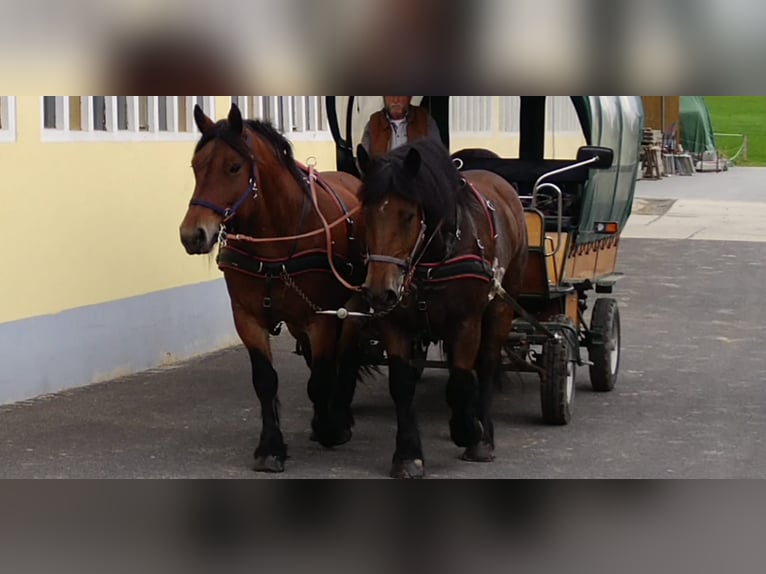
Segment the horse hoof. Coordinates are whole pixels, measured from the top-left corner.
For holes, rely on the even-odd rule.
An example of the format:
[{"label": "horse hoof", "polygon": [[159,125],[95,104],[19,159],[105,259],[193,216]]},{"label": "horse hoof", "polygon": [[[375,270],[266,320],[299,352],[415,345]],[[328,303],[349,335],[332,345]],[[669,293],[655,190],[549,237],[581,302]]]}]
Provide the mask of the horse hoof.
[{"label": "horse hoof", "polygon": [[323,433],[314,432],[311,439],[318,443],[323,447],[327,449],[333,449],[344,445],[350,442],[353,435],[351,429],[347,429],[340,431],[335,431]]},{"label": "horse hoof", "polygon": [[418,460],[398,461],[394,463],[391,473],[391,477],[394,479],[404,480],[421,479],[425,478],[425,466],[423,460],[417,459]]},{"label": "horse hoof", "polygon": [[495,461],[494,447],[490,444],[481,441],[480,443],[467,449],[461,459],[468,462],[481,463],[491,463]]},{"label": "horse hoof", "polygon": [[348,444],[352,440],[353,434],[350,429],[346,429],[341,431],[336,438],[336,444],[333,446],[342,446]]},{"label": "horse hoof", "polygon": [[325,448],[330,449],[342,446],[351,441],[353,434],[352,429],[349,427],[342,429],[329,425],[324,426],[315,423],[312,428],[312,433],[310,438],[311,442],[317,443]]},{"label": "horse hoof", "polygon": [[451,439],[459,448],[467,448],[480,442],[484,434],[484,428],[481,422],[476,419],[472,419],[465,417],[453,418],[450,422]]},{"label": "horse hoof", "polygon": [[269,456],[264,456],[256,457],[254,471],[259,473],[278,474],[285,472],[285,461],[276,456],[271,455]]}]

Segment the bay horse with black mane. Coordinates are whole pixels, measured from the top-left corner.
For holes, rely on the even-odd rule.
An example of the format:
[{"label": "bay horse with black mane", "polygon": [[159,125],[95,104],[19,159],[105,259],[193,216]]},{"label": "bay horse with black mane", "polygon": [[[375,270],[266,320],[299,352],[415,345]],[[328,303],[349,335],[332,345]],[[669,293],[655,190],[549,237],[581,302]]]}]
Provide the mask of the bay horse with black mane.
[{"label": "bay horse with black mane", "polygon": [[250,356],[253,384],[262,408],[262,433],[255,455],[257,472],[284,472],[287,451],[279,419],[278,376],[273,367],[270,336],[282,322],[299,341],[311,370],[308,392],[314,406],[313,439],[330,448],[350,441],[353,422],[351,407],[359,366],[359,355],[350,342],[355,335],[345,336],[338,317],[319,314],[322,309],[337,309],[346,305],[353,292],[347,287],[360,284],[364,277],[363,247],[356,238],[365,232],[360,221],[354,221],[354,213],[359,211],[359,180],[345,173],[323,173],[312,182],[309,173],[297,165],[289,142],[268,123],[243,119],[239,108],[233,105],[227,120],[213,122],[197,105],[194,118],[202,135],[192,161],[196,184],[190,205],[180,229],[182,243],[189,254],[210,254],[219,241],[221,245],[218,261],[228,287],[236,329]]},{"label": "bay horse with black mane", "polygon": [[461,174],[441,144],[424,140],[398,149],[386,156],[371,160],[362,146],[357,151],[364,174],[362,196],[368,253],[368,273],[362,291],[377,315],[389,361],[390,391],[396,407],[398,431],[391,475],[396,478],[422,478],[425,474],[425,461],[413,405],[416,382],[410,359],[413,338],[420,336],[430,341],[443,343],[450,369],[446,398],[452,412],[450,424],[451,438],[458,447],[465,448],[464,461],[489,462],[494,460],[494,429],[491,416],[492,394],[501,359],[501,351],[512,329],[514,309],[497,294],[501,285],[512,298],[519,294],[526,266],[528,246],[524,211],[516,190],[500,176],[486,171],[469,171]]}]

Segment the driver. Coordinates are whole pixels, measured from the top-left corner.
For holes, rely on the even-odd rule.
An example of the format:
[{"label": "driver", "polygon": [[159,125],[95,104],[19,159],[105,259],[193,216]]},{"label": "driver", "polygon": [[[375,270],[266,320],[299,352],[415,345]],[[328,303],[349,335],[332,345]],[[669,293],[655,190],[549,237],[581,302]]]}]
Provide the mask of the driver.
[{"label": "driver", "polygon": [[383,96],[384,108],[380,111],[372,115],[365,129],[362,144],[371,157],[385,155],[397,148],[420,139],[429,138],[441,142],[439,129],[435,121],[425,108],[411,105],[413,96]]}]

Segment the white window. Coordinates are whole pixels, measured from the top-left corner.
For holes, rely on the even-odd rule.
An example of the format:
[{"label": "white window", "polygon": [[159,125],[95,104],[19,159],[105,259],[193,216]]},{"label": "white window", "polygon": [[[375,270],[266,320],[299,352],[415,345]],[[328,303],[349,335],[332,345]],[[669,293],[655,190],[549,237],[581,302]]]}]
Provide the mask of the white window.
[{"label": "white window", "polygon": [[521,128],[520,124],[521,100],[521,96],[500,96],[500,132],[507,134],[520,134]]},{"label": "white window", "polygon": [[575,107],[570,96],[550,96],[546,98],[546,111],[547,123],[546,132],[557,134],[578,134],[582,133],[581,123]]},{"label": "white window", "polygon": [[199,137],[194,121],[193,112],[195,104],[200,104],[208,115],[214,115],[214,96],[42,96],[43,136],[44,141],[146,141],[157,140],[176,141],[195,140]]},{"label": "white window", "polygon": [[16,140],[16,121],[15,98],[14,96],[0,96],[0,142],[12,142]]},{"label": "white window", "polygon": [[450,99],[450,113],[452,130],[457,133],[474,134],[486,134],[492,131],[493,105],[493,96],[457,96]]},{"label": "white window", "polygon": [[232,103],[238,106],[244,118],[249,119],[260,119],[263,117],[262,96],[232,96]]},{"label": "white window", "polygon": [[579,116],[570,96],[549,96],[546,100],[546,130],[547,156],[553,159],[571,159],[575,157],[576,149],[581,146],[586,144]]},{"label": "white window", "polygon": [[330,139],[328,125],[324,108],[324,98],[320,96],[232,96],[232,101],[238,105],[244,116],[250,119],[257,119],[270,122],[277,129],[291,139],[296,140],[311,140]]}]

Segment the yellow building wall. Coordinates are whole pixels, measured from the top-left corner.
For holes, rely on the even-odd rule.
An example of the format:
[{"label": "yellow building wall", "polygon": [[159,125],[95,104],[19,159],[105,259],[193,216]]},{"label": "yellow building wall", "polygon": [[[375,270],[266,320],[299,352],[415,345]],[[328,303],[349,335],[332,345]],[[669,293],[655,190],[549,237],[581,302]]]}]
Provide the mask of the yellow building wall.
[{"label": "yellow building wall", "polygon": [[[18,142],[0,145],[0,171],[2,175],[0,225],[5,235],[5,246],[0,265],[0,323],[59,312],[221,278],[212,257],[188,257],[182,247],[177,233],[193,190],[194,180],[190,165],[195,142],[80,142],[42,143],[40,96],[16,96]],[[335,167],[334,146],[328,142],[296,142],[295,155],[301,161],[316,155],[321,170]],[[230,106],[229,96],[217,96],[216,115],[224,118]]]}]

